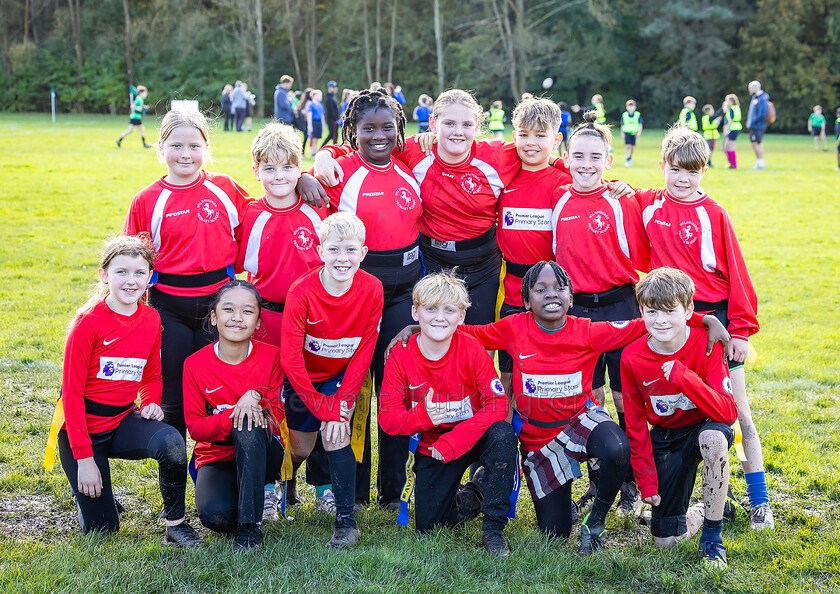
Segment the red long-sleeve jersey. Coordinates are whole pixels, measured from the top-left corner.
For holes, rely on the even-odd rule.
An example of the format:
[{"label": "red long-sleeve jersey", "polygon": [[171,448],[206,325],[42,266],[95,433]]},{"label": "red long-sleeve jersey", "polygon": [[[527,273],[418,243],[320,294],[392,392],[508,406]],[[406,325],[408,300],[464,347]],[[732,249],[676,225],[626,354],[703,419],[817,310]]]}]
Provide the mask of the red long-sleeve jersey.
[{"label": "red long-sleeve jersey", "polygon": [[343,171],[343,181],[334,187],[326,188],[332,212],[348,212],[360,217],[366,228],[366,246],[373,251],[394,250],[412,245],[418,238],[418,224],[422,211],[420,188],[405,163],[393,158],[387,166],[378,167],[367,162],[358,152],[339,157],[338,162]]},{"label": "red long-sleeve jersey", "polygon": [[[143,189],[132,200],[123,229],[125,235],[148,234],[157,253],[155,268],[157,272],[180,275],[194,275],[221,269],[234,264],[238,249],[234,231],[240,223],[247,201],[247,193],[227,175],[202,171],[197,180],[186,186],[177,186],[168,183],[162,178]],[[212,294],[225,283],[227,279],[210,286],[185,288],[169,286],[163,283],[156,285],[164,293],[181,296],[199,296]]]},{"label": "red long-sleeve jersey", "polygon": [[552,210],[553,240],[553,252],[556,260],[570,275],[576,292],[599,293],[628,283],[635,284],[640,279],[636,269],[644,270],[646,266],[647,239],[644,234],[638,202],[632,198],[616,199],[610,193],[604,185],[595,191],[584,193],[578,192],[571,187],[564,193],[557,193],[558,199]]},{"label": "red long-sleeve jersey", "polygon": [[327,207],[315,208],[306,204],[299,198],[295,205],[286,209],[274,209],[264,197],[246,206],[242,223],[235,231],[239,247],[236,263],[236,273],[248,271],[248,280],[256,286],[263,298],[273,302],[285,302],[290,285],[305,272],[322,264],[317,251],[319,240],[318,233],[321,221],[329,215]]},{"label": "red long-sleeve jersey", "polygon": [[[506,186],[498,201],[497,241],[505,260],[521,265],[532,265],[540,261],[554,260],[552,223],[551,216],[554,203],[552,196],[558,188],[572,183],[571,177],[566,171],[552,167],[547,167],[537,171],[527,171],[521,168],[510,184]],[[522,277],[514,274],[508,269],[504,278],[504,302],[513,305],[522,306],[521,289]]]},{"label": "red long-sleeve jersey", "polygon": [[218,343],[208,345],[192,355],[185,360],[183,376],[184,408],[185,421],[190,435],[196,442],[194,451],[196,469],[207,463],[231,460],[235,455],[234,446],[229,441],[232,431],[231,409],[247,391],[255,390],[263,396],[261,403],[262,408],[270,406],[278,422],[282,420],[285,414],[279,397],[282,392],[283,378],[279,349],[271,345],[252,340],[249,355],[240,364],[229,364],[220,359],[216,351]]},{"label": "red long-sleeve jersey", "polygon": [[[405,348],[400,344],[392,350],[386,363],[380,400],[381,406],[378,416],[380,425],[385,432],[391,435],[407,435],[418,432],[422,435],[417,450],[429,456],[433,445],[447,462],[459,458],[472,448],[493,423],[506,419],[509,407],[508,401],[491,359],[484,348],[474,339],[459,332],[454,335],[447,354],[435,362],[424,357],[417,344],[418,335],[412,336]],[[430,387],[434,390],[433,403],[447,403],[446,421],[438,426],[432,424],[425,407],[425,399]]]},{"label": "red long-sleeve jersey", "polygon": [[[340,400],[352,407],[369,369],[378,335],[384,303],[382,282],[366,272],[359,269],[354,276],[351,288],[341,296],[330,295],[322,285],[319,275],[323,266],[306,273],[291,286],[287,297],[281,334],[281,348],[283,369],[292,386],[312,414],[322,421],[341,421]],[[336,376],[343,371],[345,375],[335,396],[325,396],[316,391],[312,382],[320,382]]]},{"label": "red long-sleeve jersey", "polygon": [[690,202],[676,201],[665,189],[653,190],[637,190],[636,195],[641,205],[643,222],[650,244],[650,267],[670,266],[686,272],[695,283],[697,300],[711,302],[728,301],[729,332],[732,336],[746,340],[759,330],[757,315],[757,295],[749,274],[731,219],[725,209],[705,194]]},{"label": "red long-sleeve jersey", "polygon": [[[715,345],[710,356],[706,356],[707,332],[694,328],[689,330],[686,344],[674,354],[659,354],[650,347],[647,336],[638,339],[624,349],[621,361],[621,374],[627,434],[631,445],[631,462],[642,497],[649,497],[658,493],[658,479],[653,456],[648,424],[672,428],[694,425],[706,419],[732,424],[738,417],[727,366],[723,359],[723,350],[720,344]],[[675,362],[669,379],[665,379],[662,365],[669,360]]]},{"label": "red long-sleeve jersey", "polygon": [[139,303],[135,314],[126,316],[113,312],[103,300],[78,319],[68,334],[64,357],[61,399],[65,417],[65,424],[74,460],[93,456],[90,434],[108,431],[117,427],[123,418],[131,412],[131,407],[116,416],[103,417],[85,413],[85,399],[110,406],[127,407],[139,397],[141,408],[151,403],[160,404],[162,389],[160,352],[161,344],[161,322],[159,314],[152,308]]}]

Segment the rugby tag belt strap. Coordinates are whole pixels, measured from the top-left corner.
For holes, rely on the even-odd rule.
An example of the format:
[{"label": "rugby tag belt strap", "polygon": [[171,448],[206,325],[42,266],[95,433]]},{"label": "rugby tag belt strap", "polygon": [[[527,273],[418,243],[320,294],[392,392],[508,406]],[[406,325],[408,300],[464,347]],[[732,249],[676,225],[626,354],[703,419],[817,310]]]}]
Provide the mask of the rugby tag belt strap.
[{"label": "rugby tag belt strap", "polygon": [[[517,449],[516,458],[516,462],[514,466],[515,475],[513,488],[510,499],[511,507],[507,515],[508,518],[516,518],[516,508],[521,485],[520,455]],[[515,433],[518,438],[524,422],[518,411],[514,410],[511,421]]]},{"label": "rugby tag belt strap", "polygon": [[421,438],[420,432],[410,435],[409,442],[408,454],[405,465],[405,470],[406,480],[400,496],[400,507],[397,522],[401,526],[406,527],[409,519],[409,504],[415,485],[415,475],[413,471],[416,450]]},{"label": "rugby tag belt strap", "polygon": [[55,461],[55,454],[57,446],[57,439],[58,433],[64,425],[65,419],[62,401],[60,397],[56,404],[44,453],[43,465],[48,472],[53,472]]},{"label": "rugby tag belt strap", "polygon": [[356,400],[356,407],[352,418],[351,433],[351,446],[357,463],[361,463],[364,455],[367,420],[370,410],[372,390],[372,377],[369,371]]}]

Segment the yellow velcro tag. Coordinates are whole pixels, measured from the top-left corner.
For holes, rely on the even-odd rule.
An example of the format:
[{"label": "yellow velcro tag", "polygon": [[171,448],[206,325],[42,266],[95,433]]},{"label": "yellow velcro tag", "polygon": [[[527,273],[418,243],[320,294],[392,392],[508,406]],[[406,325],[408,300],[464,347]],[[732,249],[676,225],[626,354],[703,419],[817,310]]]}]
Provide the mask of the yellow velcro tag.
[{"label": "yellow velcro tag", "polygon": [[285,416],[280,423],[280,433],[284,446],[284,458],[282,467],[280,480],[284,481],[293,480],[293,464],[291,454],[289,430]]},{"label": "yellow velcro tag", "polygon": [[506,276],[506,263],[503,258],[500,274],[499,287],[495,308],[495,320],[498,321],[500,320],[500,311],[505,299],[505,293],[504,280]]},{"label": "yellow velcro tag", "polygon": [[757,352],[753,345],[751,341],[748,341],[747,361],[752,364],[757,360],[758,356]]},{"label": "yellow velcro tag", "polygon": [[734,446],[739,460],[742,464],[747,461],[746,455],[743,447],[742,438],[742,432],[740,424],[737,418],[733,425],[734,433],[735,433],[734,440]]},{"label": "yellow velcro tag", "polygon": [[414,452],[409,452],[405,465],[406,480],[400,496],[400,501],[407,503],[410,499],[414,489],[415,479],[415,473],[413,472],[414,460]]},{"label": "yellow velcro tag", "polygon": [[48,472],[53,472],[55,461],[55,455],[57,444],[57,439],[58,433],[64,425],[65,421],[62,400],[58,399],[55,408],[45,449],[43,465]]},{"label": "yellow velcro tag", "polygon": [[372,377],[369,371],[356,400],[356,405],[352,420],[351,435],[351,446],[357,463],[361,463],[364,455],[365,439],[365,430],[370,409],[372,390]]}]

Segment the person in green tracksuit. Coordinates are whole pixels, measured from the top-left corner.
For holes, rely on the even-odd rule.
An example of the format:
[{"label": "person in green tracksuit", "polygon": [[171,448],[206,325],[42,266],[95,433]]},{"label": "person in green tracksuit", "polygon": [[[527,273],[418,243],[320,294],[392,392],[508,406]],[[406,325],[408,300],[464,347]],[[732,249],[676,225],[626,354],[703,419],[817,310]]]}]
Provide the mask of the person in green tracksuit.
[{"label": "person in green tracksuit", "polygon": [[691,130],[698,131],[698,123],[696,115],[694,114],[694,110],[696,107],[696,99],[691,96],[686,96],[683,100],[683,108],[680,113],[677,124],[680,126],[686,127]]},{"label": "person in green tracksuit", "polygon": [[505,126],[506,118],[502,101],[497,100],[493,102],[489,111],[489,119],[488,128],[497,138],[504,139]]},{"label": "person in green tracksuit", "polygon": [[710,150],[707,166],[712,166],[712,156],[716,141],[720,136],[718,129],[720,125],[723,113],[722,108],[715,112],[714,107],[710,104],[705,104],[702,109],[703,115],[701,118],[701,124],[704,137]]},{"label": "person in green tracksuit", "polygon": [[734,94],[728,94],[725,98],[722,108],[724,115],[724,136],[726,137],[723,148],[729,162],[729,169],[737,169],[736,141],[737,137],[743,128],[742,121],[742,113],[738,97]]},{"label": "person in green tracksuit", "polygon": [[640,113],[636,109],[636,102],[631,99],[626,102],[626,111],[622,114],[621,121],[621,130],[624,136],[626,160],[625,166],[632,166],[632,156],[637,139],[641,136],[643,125],[643,119]]},{"label": "person in green tracksuit", "polygon": [[135,128],[139,128],[142,143],[144,148],[152,148],[152,145],[147,144],[145,138],[145,129],[142,122],[142,116],[149,107],[145,104],[145,100],[148,94],[148,89],[141,85],[137,87],[137,92],[130,106],[130,115],[128,128],[116,142],[117,146],[121,148],[121,143],[124,138],[133,132]]}]

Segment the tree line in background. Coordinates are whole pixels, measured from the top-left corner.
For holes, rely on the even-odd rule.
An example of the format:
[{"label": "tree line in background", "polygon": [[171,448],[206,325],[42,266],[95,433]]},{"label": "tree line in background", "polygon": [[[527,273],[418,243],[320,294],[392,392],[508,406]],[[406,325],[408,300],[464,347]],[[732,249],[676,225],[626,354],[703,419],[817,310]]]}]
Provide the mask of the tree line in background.
[{"label": "tree line in background", "polygon": [[[322,87],[331,78],[342,88],[365,88],[373,81],[400,83],[412,109],[420,93],[436,94],[449,87],[473,89],[483,105],[500,98],[509,111],[523,91],[586,106],[592,93],[601,93],[610,119],[617,120],[627,98],[636,98],[647,125],[662,126],[675,120],[686,94],[719,107],[726,93],[735,92],[746,105],[748,81],[758,78],[776,106],[778,118],[773,130],[803,131],[812,105],[822,104],[830,120],[840,101],[840,0],[549,0],[226,0],[200,0],[178,3],[161,0],[0,0],[0,110],[47,111],[50,105],[50,87],[55,87],[59,112],[127,113],[129,84],[148,86],[148,103],[161,115],[172,98],[198,99],[203,109],[218,113],[222,85],[243,79],[257,96],[256,115],[271,115],[274,87],[284,72],[296,77],[295,88]],[[546,77],[555,82],[548,90],[541,88]]]}]

